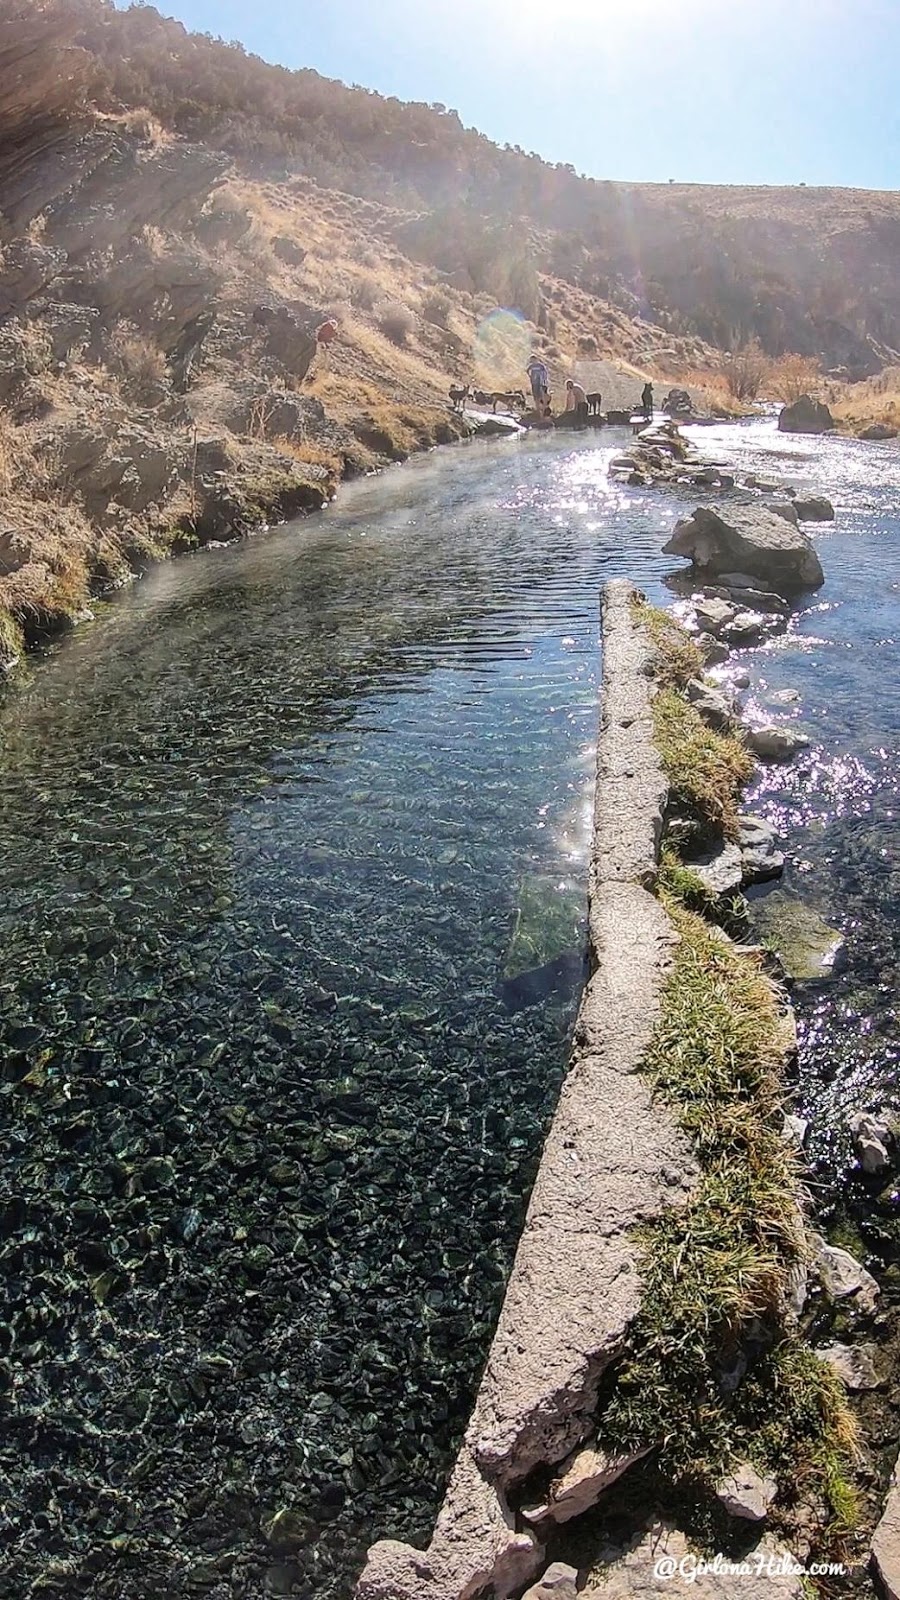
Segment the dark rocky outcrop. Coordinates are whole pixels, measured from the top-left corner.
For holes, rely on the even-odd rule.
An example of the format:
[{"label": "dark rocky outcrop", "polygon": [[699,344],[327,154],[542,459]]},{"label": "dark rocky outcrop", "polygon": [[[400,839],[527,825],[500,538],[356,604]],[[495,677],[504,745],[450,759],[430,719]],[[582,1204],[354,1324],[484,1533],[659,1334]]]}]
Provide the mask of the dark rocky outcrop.
[{"label": "dark rocky outcrop", "polygon": [[739,572],[764,580],[768,586],[780,593],[818,587],[825,581],[822,567],[813,545],[805,533],[768,508],[756,505],[730,507],[727,513],[708,507],[697,508],[691,517],[679,522],[664,549],[665,553],[688,557],[698,569],[708,574]]},{"label": "dark rocky outcrop", "polygon": [[803,395],[795,402],[784,407],[779,415],[778,426],[780,431],[799,433],[819,434],[829,431],[835,427],[834,420],[827,405],[808,395]]}]

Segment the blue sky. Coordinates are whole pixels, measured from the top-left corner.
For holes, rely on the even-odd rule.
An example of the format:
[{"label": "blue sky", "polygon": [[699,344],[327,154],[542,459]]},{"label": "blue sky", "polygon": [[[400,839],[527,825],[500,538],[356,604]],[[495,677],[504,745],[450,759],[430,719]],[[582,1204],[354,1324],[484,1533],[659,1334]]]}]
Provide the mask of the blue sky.
[{"label": "blue sky", "polygon": [[159,9],[193,28],[243,42],[250,51],[288,66],[311,66],[325,74],[406,99],[443,102],[496,141],[517,144],[594,176],[633,180],[833,184],[873,188],[900,187],[900,0],[336,0],[155,0]]}]

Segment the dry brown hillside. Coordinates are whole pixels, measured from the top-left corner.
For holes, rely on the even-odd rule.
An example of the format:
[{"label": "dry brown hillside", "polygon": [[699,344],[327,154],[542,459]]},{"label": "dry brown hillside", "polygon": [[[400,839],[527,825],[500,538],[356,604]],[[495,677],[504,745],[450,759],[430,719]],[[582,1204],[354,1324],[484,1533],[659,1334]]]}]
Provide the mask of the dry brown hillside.
[{"label": "dry brown hillside", "polygon": [[[97,79],[97,58],[83,46],[85,18],[115,27],[118,16],[100,0],[0,1],[0,488],[0,652],[8,663],[29,639],[82,614],[92,590],[121,581],[148,559],[323,504],[343,474],[366,470],[464,431],[446,402],[449,382],[468,378],[492,388],[522,387],[529,346],[542,348],[558,386],[578,354],[626,354],[647,364],[669,337],[549,275],[535,281],[541,326],[501,309],[497,293],[463,287],[404,250],[401,236],[415,217],[399,206],[325,188],[297,169],[263,172],[258,163],[188,139],[142,108],[110,104]],[[326,358],[316,354],[314,331],[326,316],[336,319],[340,335]],[[697,339],[678,340],[680,360],[694,365],[709,354]],[[141,9],[133,23],[159,29],[157,14]]]},{"label": "dry brown hillside", "polygon": [[[148,5],[119,11],[106,0],[0,0],[0,660],[13,661],[24,641],[79,615],[96,587],[121,581],[148,559],[324,503],[343,474],[366,470],[463,431],[447,404],[448,382],[471,379],[489,389],[520,388],[529,348],[543,352],[557,390],[575,363],[615,360],[625,376],[714,374],[723,347],[757,334],[772,352],[795,348],[860,377],[896,358],[897,197],[817,190],[709,190],[675,186],[622,188],[490,143],[444,108],[409,105],[266,63],[163,18]],[[339,336],[326,361],[316,354],[314,331],[326,315],[338,321]]]}]

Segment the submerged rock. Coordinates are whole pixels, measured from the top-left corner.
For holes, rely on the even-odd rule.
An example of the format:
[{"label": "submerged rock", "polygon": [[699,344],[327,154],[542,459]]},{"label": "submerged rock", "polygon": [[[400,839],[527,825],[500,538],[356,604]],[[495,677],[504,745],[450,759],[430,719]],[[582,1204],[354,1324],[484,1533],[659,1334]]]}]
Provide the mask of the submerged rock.
[{"label": "submerged rock", "polygon": [[524,972],[534,970],[584,944],[584,897],[582,889],[561,887],[558,879],[544,875],[536,875],[524,880],[520,885],[517,897],[512,935],[503,971],[504,979],[513,978]]},{"label": "submerged rock", "polygon": [[584,917],[584,898],[581,890],[561,889],[558,880],[537,875],[523,882],[519,889],[512,936],[500,983],[500,993],[506,1007],[514,1012],[542,1002],[554,994],[569,996],[575,994],[586,976]]},{"label": "submerged rock", "polygon": [[761,505],[731,506],[726,514],[712,507],[698,507],[690,517],[679,522],[664,549],[664,553],[687,556],[699,570],[710,573],[740,573],[761,579],[780,592],[820,586],[825,580],[821,564],[809,537],[798,527],[794,527],[781,516]]},{"label": "submerged rock", "polygon": [[826,923],[815,909],[785,890],[779,888],[758,898],[752,899],[748,906],[749,919],[756,934],[777,951],[788,976],[798,981],[822,980],[830,977],[843,946],[840,932]]}]

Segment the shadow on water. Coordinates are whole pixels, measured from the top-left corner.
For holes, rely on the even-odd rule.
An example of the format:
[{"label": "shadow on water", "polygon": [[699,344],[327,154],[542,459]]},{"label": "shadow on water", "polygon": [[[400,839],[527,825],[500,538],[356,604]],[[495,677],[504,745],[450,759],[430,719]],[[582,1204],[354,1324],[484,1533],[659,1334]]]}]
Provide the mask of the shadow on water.
[{"label": "shadow on water", "polygon": [[[380,1533],[426,1538],[484,1359],[546,1125],[563,1071],[581,961],[597,678],[597,588],[606,577],[628,573],[658,594],[662,536],[673,510],[607,486],[610,448],[544,442],[445,454],[352,488],[323,518],[155,572],[13,682],[0,716],[0,884],[2,1083],[7,1119],[0,1232],[11,1309],[0,1352],[9,1416],[0,1457],[9,1485],[0,1572],[21,1593],[38,1573],[66,1597],[262,1593],[346,1597],[366,1544]],[[513,972],[508,959],[525,908],[542,905],[551,886],[559,944]]]}]

